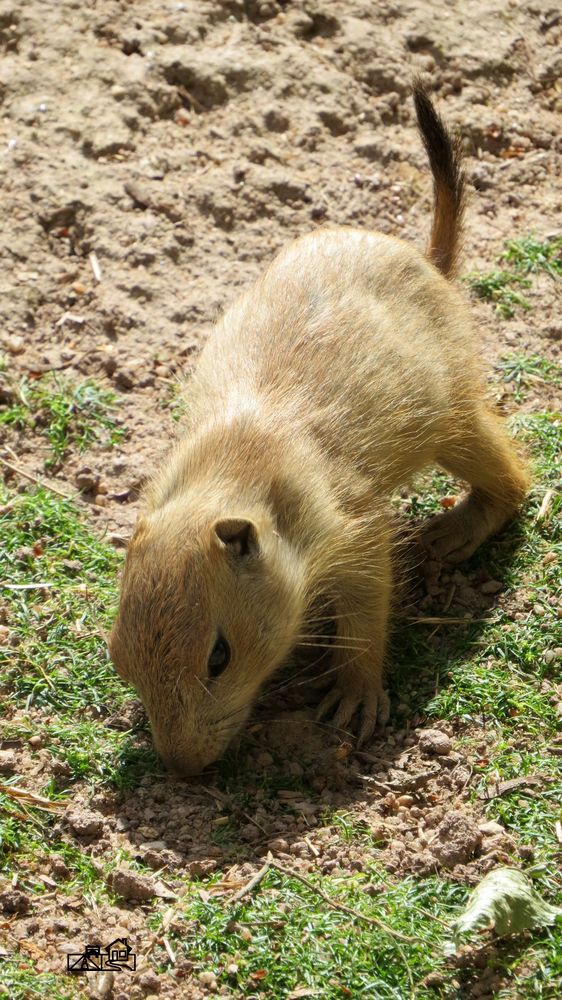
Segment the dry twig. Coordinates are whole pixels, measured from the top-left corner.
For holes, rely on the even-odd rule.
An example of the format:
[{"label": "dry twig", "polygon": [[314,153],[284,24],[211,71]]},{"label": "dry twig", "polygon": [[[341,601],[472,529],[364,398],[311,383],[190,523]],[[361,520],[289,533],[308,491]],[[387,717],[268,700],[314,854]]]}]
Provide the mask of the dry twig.
[{"label": "dry twig", "polygon": [[66,499],[70,499],[69,495],[58,488],[53,486],[36,476],[22,469],[18,466],[9,462],[0,455],[0,462],[6,467],[17,474]]}]

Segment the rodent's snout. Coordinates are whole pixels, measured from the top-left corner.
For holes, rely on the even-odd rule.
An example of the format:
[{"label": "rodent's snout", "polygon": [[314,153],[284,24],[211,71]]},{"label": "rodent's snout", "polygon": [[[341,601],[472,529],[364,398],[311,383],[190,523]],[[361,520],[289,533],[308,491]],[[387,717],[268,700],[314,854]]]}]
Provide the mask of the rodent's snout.
[{"label": "rodent's snout", "polygon": [[176,776],[183,778],[191,778],[201,774],[201,773],[208,762],[201,759],[196,759],[188,760],[176,754],[164,754],[160,751],[160,756],[166,768]]}]

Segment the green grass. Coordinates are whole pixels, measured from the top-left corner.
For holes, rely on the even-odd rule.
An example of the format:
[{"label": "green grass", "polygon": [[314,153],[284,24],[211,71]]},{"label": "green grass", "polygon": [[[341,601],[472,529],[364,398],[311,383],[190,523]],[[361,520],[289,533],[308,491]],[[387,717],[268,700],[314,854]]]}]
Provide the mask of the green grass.
[{"label": "green grass", "polygon": [[540,384],[550,385],[556,388],[562,388],[562,366],[536,354],[526,355],[520,352],[504,355],[496,366],[496,370],[502,378],[502,382],[511,383],[515,386],[514,402],[521,402],[529,389]]},{"label": "green grass", "polygon": [[[202,970],[214,972],[220,985],[228,986],[235,996],[281,997],[298,988],[316,990],[322,998],[363,997],[391,998],[411,996],[414,983],[419,983],[434,966],[433,951],[439,948],[442,928],[431,919],[431,913],[454,914],[467,895],[466,887],[430,879],[418,881],[408,877],[395,886],[389,883],[383,870],[373,863],[362,873],[330,878],[306,877],[338,904],[353,908],[367,918],[373,917],[389,923],[396,932],[415,938],[413,945],[398,941],[378,928],[330,907],[316,892],[293,878],[275,870],[268,872],[257,891],[238,905],[228,906],[219,898],[200,899],[193,891],[181,913],[187,928],[172,935],[173,946]],[[385,889],[374,898],[364,888],[382,879]],[[423,987],[418,996],[431,996]]]},{"label": "green grass", "polygon": [[[555,413],[518,416],[513,426],[532,454],[536,478],[524,516],[461,568],[466,574],[482,565],[504,583],[506,593],[487,621],[443,628],[430,644],[426,628],[398,622],[393,641],[391,682],[394,705],[405,701],[410,718],[448,719],[457,731],[456,746],[474,759],[475,797],[496,780],[531,774],[551,779],[492,800],[485,806],[488,817],[499,821],[535,852],[527,868],[537,889],[551,902],[560,898],[559,849],[554,831],[562,799],[562,760],[547,751],[560,728],[552,693],[562,674],[562,663],[544,655],[561,645],[559,607],[551,599],[562,591],[562,498],[555,492],[547,518],[536,519],[546,489],[560,486],[562,416]],[[469,889],[445,875],[419,878],[391,876],[380,863],[380,844],[352,803],[344,810],[328,809],[322,819],[342,847],[356,847],[364,859],[362,872],[302,873],[332,899],[415,939],[402,943],[373,925],[330,907],[315,890],[276,870],[269,871],[257,888],[237,905],[213,891],[226,873],[193,882],[179,872],[174,885],[181,897],[167,936],[175,952],[193,964],[195,975],[211,971],[232,996],[278,999],[301,987],[325,998],[458,998],[467,995],[479,973],[472,965],[458,969],[442,954],[448,924],[465,902]],[[132,693],[119,681],[107,657],[104,634],[113,614],[120,557],[82,524],[74,505],[39,488],[12,495],[0,485],[0,596],[1,622],[8,630],[0,647],[0,712],[4,739],[41,734],[44,746],[68,767],[64,778],[48,778],[41,793],[57,802],[71,801],[73,782],[87,782],[93,791],[134,787],[143,775],[158,774],[159,766],[143,725],[124,731],[111,727],[113,713],[126,710]],[[106,875],[121,859],[119,852],[96,859],[56,834],[56,820],[44,811],[24,807],[5,794],[0,797],[0,872],[7,877],[16,871],[25,890],[39,901],[47,889],[35,875],[42,863],[58,856],[70,871],[57,890],[100,904],[112,900]],[[554,999],[562,984],[562,933],[559,927],[499,944],[486,960],[500,972],[503,984],[495,996],[511,1000]],[[288,777],[274,767],[259,774],[242,759],[222,762],[213,780],[229,796],[229,823],[216,829],[214,842],[240,858],[250,850],[239,841],[239,816],[256,804],[256,786],[264,811],[282,787],[315,796],[307,775]],[[23,998],[45,995],[66,1000],[76,994],[77,985],[62,978],[34,974],[32,959],[23,954],[0,965],[0,981],[8,997]],[[415,518],[437,510],[439,498],[458,489],[440,473],[421,482],[410,512]],[[522,387],[530,374],[549,379],[554,373],[538,358],[502,361]],[[170,903],[156,900],[148,911],[149,926],[159,930]],[[480,734],[494,738],[488,753],[475,753]],[[162,969],[170,967],[165,951],[157,944],[154,954]],[[440,986],[425,986],[426,975],[440,975]],[[512,608],[524,614],[514,621]],[[29,708],[40,713],[30,721]]]},{"label": "green grass", "polygon": [[[0,712],[7,716],[14,707],[41,709],[52,718],[41,727],[46,746],[58,757],[66,761],[75,777],[97,776],[122,785],[135,780],[135,774],[154,770],[155,758],[151,748],[141,751],[131,734],[108,727],[105,720],[132,698],[131,692],[121,682],[109,660],[104,633],[109,626],[116,599],[116,580],[120,559],[115,550],[92,536],[79,520],[74,504],[41,489],[10,497],[0,485],[0,506],[6,505],[0,521],[3,544],[0,554],[0,598],[4,605],[9,637],[0,648]],[[15,736],[25,723],[8,724],[7,732]]]},{"label": "green grass", "polygon": [[74,1000],[80,996],[84,996],[79,983],[68,979],[64,979],[60,976],[46,973],[38,974],[29,959],[22,954],[13,958],[5,959],[0,966],[0,1000],[33,1000],[48,997],[52,1000]]},{"label": "green grass", "polygon": [[51,454],[44,464],[49,467],[61,462],[72,444],[81,451],[95,443],[111,446],[121,439],[126,432],[117,419],[115,396],[111,391],[104,389],[90,378],[76,385],[58,376],[45,375],[35,380],[23,379],[11,387],[15,398],[13,402],[0,407],[0,425],[12,426],[19,430],[35,430],[49,441]]},{"label": "green grass", "polygon": [[182,385],[179,380],[170,382],[168,390],[168,394],[166,398],[162,403],[162,408],[168,410],[173,421],[176,423],[180,422],[187,412],[188,406],[186,398],[182,391]]},{"label": "green grass", "polygon": [[500,256],[500,261],[506,261],[508,268],[495,269],[488,272],[473,272],[464,279],[477,297],[494,303],[498,313],[505,318],[513,317],[518,308],[525,310],[532,308],[523,291],[533,287],[529,275],[543,271],[556,280],[562,273],[562,238],[558,237],[554,239],[541,242],[530,236],[506,243],[506,249]]},{"label": "green grass", "polygon": [[541,242],[530,236],[519,240],[509,241],[506,245],[506,250],[502,256],[513,268],[526,274],[533,272],[544,271],[554,279],[562,275],[562,237],[556,237],[548,241]]},{"label": "green grass", "polygon": [[494,270],[489,272],[469,275],[467,279],[470,289],[480,298],[494,303],[499,314],[505,318],[512,318],[518,307],[526,310],[530,309],[530,303],[525,297],[521,290],[531,288],[531,281],[527,277],[504,270]]}]

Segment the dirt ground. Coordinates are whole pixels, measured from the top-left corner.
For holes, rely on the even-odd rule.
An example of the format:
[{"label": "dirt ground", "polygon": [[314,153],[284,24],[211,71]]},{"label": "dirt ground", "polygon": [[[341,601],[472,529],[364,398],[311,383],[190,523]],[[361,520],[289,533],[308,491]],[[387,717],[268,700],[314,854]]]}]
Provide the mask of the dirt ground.
[{"label": "dirt ground", "polygon": [[[0,0],[0,343],[13,377],[58,371],[75,380],[91,377],[115,390],[127,435],[114,449],[70,454],[60,468],[46,474],[41,438],[5,431],[3,455],[23,469],[74,494],[78,470],[89,465],[101,487],[77,500],[96,530],[123,545],[137,516],[139,488],[177,430],[172,415],[178,374],[189,369],[217,314],[288,239],[327,223],[376,228],[425,245],[432,189],[407,90],[414,71],[424,73],[445,117],[464,136],[470,192],[463,271],[493,268],[507,238],[532,233],[546,239],[560,228],[562,21],[557,4],[546,0],[474,0],[470,3],[415,0],[192,0],[29,0],[25,3]],[[293,723],[256,735],[256,767],[306,746],[318,799],[295,802],[288,820],[281,789],[278,810],[260,811],[259,794],[250,788],[250,817],[240,814],[240,836],[248,855],[230,858],[243,882],[268,851],[295,864],[321,854],[323,871],[361,864],[355,847],[331,849],[320,819],[324,807],[352,801],[371,826],[379,826],[389,872],[435,871],[436,858],[459,878],[473,882],[511,848],[507,834],[483,827],[477,808],[466,804],[471,765],[454,748],[454,732],[446,725],[420,741],[415,719],[375,746],[362,763],[380,789],[376,799],[327,754],[321,731],[308,732],[306,707],[290,706]],[[220,794],[147,780],[130,799],[104,794],[86,804],[78,792],[65,826],[96,857],[127,849],[158,871],[205,874],[225,861],[209,834],[221,812]],[[545,275],[531,292],[532,310],[502,322],[487,303],[474,303],[490,365],[505,351],[525,351],[560,360],[562,325],[554,284]],[[109,926],[132,937],[146,933],[141,887],[131,888],[127,906],[102,913],[51,913],[51,970],[56,971],[61,952]],[[157,976],[161,996],[197,996],[207,990],[179,970]],[[410,792],[425,784],[424,833],[419,828]],[[482,605],[494,599],[488,580],[469,581]],[[145,962],[145,980],[132,995],[146,996],[157,988]],[[35,943],[44,931],[35,918]],[[537,407],[534,391],[524,405]],[[22,914],[21,937],[30,932]]]}]

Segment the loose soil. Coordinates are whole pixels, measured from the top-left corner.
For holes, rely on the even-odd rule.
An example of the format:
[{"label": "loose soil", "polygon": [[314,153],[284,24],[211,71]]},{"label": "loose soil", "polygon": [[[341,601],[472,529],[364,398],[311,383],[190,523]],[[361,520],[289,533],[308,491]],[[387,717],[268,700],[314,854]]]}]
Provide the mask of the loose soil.
[{"label": "loose soil", "polygon": [[[216,316],[290,238],[328,223],[377,228],[423,246],[428,232],[432,188],[408,93],[413,72],[425,74],[446,120],[464,136],[470,193],[463,269],[493,269],[507,239],[533,233],[543,240],[558,231],[560,201],[561,18],[556,3],[474,0],[470,4],[436,1],[196,0],[192,2],[48,0],[0,4],[0,213],[0,342],[10,379],[55,372],[77,382],[89,376],[115,391],[126,436],[114,448],[70,452],[62,464],[46,474],[44,438],[5,430],[2,455],[11,463],[72,495],[84,465],[93,470],[93,488],[76,497],[94,530],[123,545],[137,519],[140,487],[177,431],[173,418],[179,373],[188,371]],[[362,846],[339,839],[323,821],[326,809],[343,808],[379,842],[389,873],[442,871],[474,884],[488,868],[526,849],[496,824],[486,824],[479,804],[469,804],[473,760],[459,749],[452,726],[409,717],[361,754],[311,723],[312,703],[290,692],[266,727],[258,721],[249,733],[256,783],[246,789],[246,808],[208,782],[194,786],[149,776],[131,793],[96,792],[79,782],[57,830],[100,864],[123,849],[156,871],[153,879],[117,870],[112,887],[123,904],[93,909],[56,891],[65,872],[45,869],[50,898],[37,913],[24,893],[7,883],[0,901],[9,918],[9,947],[32,940],[39,970],[59,971],[65,954],[120,934],[132,940],[141,958],[130,994],[106,985],[106,996],[204,996],[212,989],[179,963],[156,975],[167,957],[148,929],[151,899],[171,899],[182,880],[227,868],[233,885],[249,880],[269,851],[284,864],[324,872],[361,870]],[[546,274],[533,282],[529,312],[501,321],[488,303],[473,303],[490,366],[505,352],[523,351],[560,361],[562,328],[554,284]],[[413,595],[419,609],[477,614],[499,599],[490,577],[442,576],[430,566],[429,581]],[[53,770],[49,753],[38,747],[18,749],[17,769],[31,791],[43,788]],[[315,798],[280,788],[274,806],[263,806],[259,777],[266,772],[299,777],[306,770]],[[215,835],[226,811],[238,826],[235,844],[217,848]],[[531,411],[550,405],[549,390],[538,383],[523,403]],[[511,410],[509,385],[496,392],[499,404]],[[479,753],[484,756],[492,738],[482,729]]]}]

